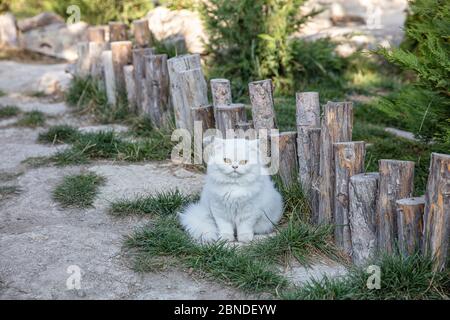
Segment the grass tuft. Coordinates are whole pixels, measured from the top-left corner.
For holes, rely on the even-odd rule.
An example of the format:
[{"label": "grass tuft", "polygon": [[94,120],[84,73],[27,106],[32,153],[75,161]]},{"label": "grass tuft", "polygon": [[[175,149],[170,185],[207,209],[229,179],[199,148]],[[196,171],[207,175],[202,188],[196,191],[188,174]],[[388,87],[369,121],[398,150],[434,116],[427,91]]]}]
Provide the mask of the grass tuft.
[{"label": "grass tuft", "polygon": [[17,186],[0,186],[0,202],[14,195],[16,195],[20,193],[21,189]]},{"label": "grass tuft", "polygon": [[134,214],[141,215],[156,215],[161,216],[173,214],[182,208],[182,207],[198,198],[197,196],[187,195],[182,194],[178,189],[174,190],[171,190],[159,193],[156,195],[140,196],[136,199],[131,200],[129,199],[123,199],[113,202],[110,209],[110,213],[118,216]]},{"label": "grass tuft", "polygon": [[34,111],[27,112],[23,114],[22,119],[18,120],[17,125],[22,126],[30,127],[35,128],[33,127],[43,126],[45,123],[45,115],[43,112],[36,110],[32,110]]},{"label": "grass tuft", "polygon": [[56,125],[58,126],[53,126],[49,128],[46,132],[40,133],[38,137],[38,141],[42,143],[49,143],[54,144],[69,143],[74,142],[78,135],[79,134],[77,129],[73,127],[66,125]]},{"label": "grass tuft", "polygon": [[1,107],[0,110],[0,119],[4,119],[14,117],[20,114],[20,109],[16,106],[10,105],[6,105],[8,106]]},{"label": "grass tuft", "polygon": [[83,174],[66,176],[61,183],[57,186],[53,192],[53,199],[59,203],[64,207],[69,207],[86,208],[92,206],[95,198],[98,192],[99,187],[105,183],[105,178],[99,176],[94,173],[87,173]]},{"label": "grass tuft", "polygon": [[407,257],[397,254],[389,255],[384,255],[369,264],[380,266],[381,274],[381,289],[367,289],[367,283],[368,277],[372,274],[366,272],[366,268],[362,267],[356,267],[351,270],[348,275],[341,278],[330,279],[325,277],[321,280],[313,280],[301,288],[285,293],[282,297],[288,299],[310,299],[314,300],[321,299],[361,299],[388,300],[392,299],[399,300],[442,299],[449,299],[450,295],[450,270],[436,273],[432,272],[432,261],[428,258],[418,254]]}]

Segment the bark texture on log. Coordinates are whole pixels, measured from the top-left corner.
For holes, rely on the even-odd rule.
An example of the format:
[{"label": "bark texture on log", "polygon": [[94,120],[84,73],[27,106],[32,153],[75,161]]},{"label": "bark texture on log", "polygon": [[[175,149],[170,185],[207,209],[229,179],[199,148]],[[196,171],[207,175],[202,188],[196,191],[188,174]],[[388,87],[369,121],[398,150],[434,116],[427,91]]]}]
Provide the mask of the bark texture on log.
[{"label": "bark texture on log", "polygon": [[183,128],[193,132],[193,122],[191,118],[191,108],[209,104],[207,96],[207,84],[201,69],[200,55],[196,54],[191,55],[183,55],[172,58],[167,61],[170,81],[170,93],[171,101],[174,111],[176,124],[177,128]]},{"label": "bark texture on log", "polygon": [[90,71],[89,54],[89,43],[87,42],[81,42],[77,44],[77,52],[78,58],[75,64],[75,75],[79,77],[86,77],[88,76]]},{"label": "bark texture on log", "polygon": [[137,113],[140,114],[143,112],[143,102],[147,101],[147,96],[145,76],[145,67],[144,56],[146,56],[154,54],[154,50],[150,48],[141,48],[137,49],[132,49],[132,58],[133,62],[135,83],[136,95],[136,101]]},{"label": "bark texture on log", "polygon": [[102,77],[102,65],[101,56],[103,52],[106,48],[106,44],[105,43],[97,42],[89,42],[89,54],[90,74],[91,76],[98,79]]},{"label": "bark texture on log", "polygon": [[435,259],[434,270],[442,270],[445,268],[448,255],[450,231],[450,155],[434,153],[432,153],[431,158],[429,174],[425,199],[424,228],[424,234],[423,249],[424,253],[433,256]]},{"label": "bark texture on log", "polygon": [[425,202],[425,197],[417,197],[413,198],[409,198],[401,199],[396,201],[397,209],[398,242],[398,246],[401,253],[406,256],[411,255],[420,250],[421,240],[422,242],[423,217]]},{"label": "bark texture on log", "polygon": [[246,117],[245,106],[244,104],[236,103],[237,104],[224,105],[220,105],[215,108],[216,122],[216,128],[221,131],[222,137],[230,139],[236,135],[234,131],[236,128],[238,123],[242,122],[246,122]]},{"label": "bark texture on log", "polygon": [[363,172],[364,171],[365,149],[365,144],[362,140],[358,142],[343,142],[334,144],[335,174],[335,187],[334,210],[335,236],[335,242],[337,246],[345,251],[350,256],[352,251],[351,242],[351,237],[349,219],[349,185],[350,177]]},{"label": "bark texture on log", "polygon": [[[321,128],[309,128],[307,132],[308,142],[309,147],[308,148],[309,155],[307,156],[308,162],[307,166],[308,166],[310,174],[309,180],[310,182],[310,189],[303,189],[307,194],[309,193],[311,204],[311,221],[314,225],[318,223],[319,208],[320,194],[320,177],[319,173],[320,167],[320,142]],[[298,136],[297,141],[301,138]],[[298,153],[300,152],[298,149]]]},{"label": "bark texture on log", "polygon": [[109,22],[110,40],[110,42],[123,41],[124,41],[128,40],[127,29],[127,27],[125,23],[119,22]]},{"label": "bark texture on log", "polygon": [[116,84],[113,65],[112,58],[112,52],[109,50],[103,52],[101,57],[102,61],[102,67],[104,74],[105,89],[107,94],[108,103],[112,105],[116,105]]},{"label": "bark texture on log", "polygon": [[194,122],[197,121],[201,123],[202,131],[203,132],[207,131],[206,130],[215,128],[215,126],[214,109],[212,105],[207,105],[203,106],[195,107],[191,108],[191,116]]},{"label": "bark texture on log", "polygon": [[396,201],[400,199],[412,197],[414,186],[414,162],[409,161],[389,160],[379,160],[379,167],[380,176],[379,185],[379,190],[377,208],[377,217],[378,249],[389,253],[393,253],[394,245],[398,238],[396,207]]},{"label": "bark texture on log", "polygon": [[106,42],[105,29],[102,27],[96,27],[92,26],[87,29],[88,36],[88,40],[89,42],[104,43]]},{"label": "bark texture on log", "polygon": [[141,19],[133,21],[134,35],[135,40],[136,44],[137,47],[142,48],[150,47],[151,45],[152,40],[151,33],[149,27],[148,19]]},{"label": "bark texture on log", "polygon": [[125,93],[126,88],[125,87],[125,79],[123,71],[123,67],[131,63],[132,61],[132,45],[131,41],[118,41],[114,42],[111,42],[111,48],[113,64],[116,83],[117,94]]},{"label": "bark texture on log", "polygon": [[232,103],[231,88],[230,81],[226,79],[211,79],[210,82],[213,104],[215,108],[222,105],[229,105]]},{"label": "bark texture on log", "polygon": [[379,173],[365,173],[351,176],[349,187],[349,218],[351,235],[352,249],[352,261],[357,265],[362,265],[367,261],[373,257],[376,252],[377,248],[376,221],[376,209],[379,178]]},{"label": "bark texture on log", "polygon": [[144,113],[150,116],[152,123],[159,129],[168,124],[169,100],[169,79],[167,65],[167,54],[162,54],[160,55],[156,55],[144,56],[145,66],[145,78],[148,98],[146,107],[144,105]]},{"label": "bark texture on log", "polygon": [[324,107],[324,116],[321,127],[320,158],[320,179],[321,181],[320,192],[319,213],[318,222],[321,223],[329,224],[334,222],[334,199],[335,179],[334,160],[333,143],[351,141],[352,139],[353,117],[353,104],[350,102],[329,102]]},{"label": "bark texture on log", "polygon": [[298,135],[298,143],[297,147],[298,151],[299,173],[299,179],[302,186],[303,190],[308,191],[311,187],[311,171],[309,164],[311,163],[310,158],[311,153],[309,149],[310,147],[310,143],[308,133],[309,128],[320,127],[320,111],[319,94],[316,92],[298,92],[296,95],[296,120]]},{"label": "bark texture on log", "polygon": [[134,75],[134,69],[133,65],[126,65],[128,66],[124,66],[124,73],[126,88],[128,104],[129,108],[132,112],[136,112],[136,89]]},{"label": "bark texture on log", "polygon": [[298,169],[297,160],[297,151],[296,144],[297,132],[291,131],[293,132],[284,132],[277,134],[271,134],[271,161],[278,161],[278,173],[284,185],[287,187],[295,183],[298,183],[297,178]]},{"label": "bark texture on log", "polygon": [[276,121],[274,106],[272,81],[269,79],[266,80],[256,81],[249,83],[249,89],[250,99],[252,107],[252,115],[254,128],[257,130],[264,129],[271,130],[269,129],[277,128]]}]

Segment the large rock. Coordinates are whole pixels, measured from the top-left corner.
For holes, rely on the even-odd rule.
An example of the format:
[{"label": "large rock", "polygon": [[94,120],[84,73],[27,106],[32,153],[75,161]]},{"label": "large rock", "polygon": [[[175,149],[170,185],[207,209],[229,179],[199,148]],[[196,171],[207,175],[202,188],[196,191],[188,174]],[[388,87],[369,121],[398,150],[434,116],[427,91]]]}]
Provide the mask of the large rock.
[{"label": "large rock", "polygon": [[20,47],[32,51],[55,57],[72,61],[77,59],[77,44],[81,41],[86,41],[86,31],[88,24],[84,22],[78,22],[78,23],[66,25],[67,24],[52,24],[42,27],[36,28],[21,34],[20,38]]},{"label": "large rock", "polygon": [[205,49],[204,48],[203,41],[207,38],[203,27],[201,19],[198,13],[187,10],[170,10],[164,7],[157,7],[157,8],[149,12],[146,17],[149,22],[149,28],[156,39],[168,43],[175,44],[178,48],[183,47],[190,53],[203,53]]},{"label": "large rock", "polygon": [[36,16],[19,20],[17,24],[20,31],[25,32],[37,28],[42,27],[53,24],[64,24],[64,19],[60,16],[52,12],[43,12],[43,13],[36,15]]},{"label": "large rock", "polygon": [[1,15],[0,16],[0,45],[4,46],[17,47],[18,43],[16,23],[15,17],[10,13],[6,13]]}]

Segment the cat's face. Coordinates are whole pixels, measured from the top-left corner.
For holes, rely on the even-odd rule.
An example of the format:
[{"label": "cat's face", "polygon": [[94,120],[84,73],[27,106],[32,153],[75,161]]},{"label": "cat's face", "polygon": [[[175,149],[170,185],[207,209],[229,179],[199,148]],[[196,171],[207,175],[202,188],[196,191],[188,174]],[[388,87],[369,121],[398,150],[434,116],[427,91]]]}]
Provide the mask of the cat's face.
[{"label": "cat's face", "polygon": [[258,149],[258,144],[257,140],[235,139],[214,139],[213,153],[208,162],[209,171],[217,174],[221,174],[229,177],[236,178],[252,173],[256,174],[260,167]]}]

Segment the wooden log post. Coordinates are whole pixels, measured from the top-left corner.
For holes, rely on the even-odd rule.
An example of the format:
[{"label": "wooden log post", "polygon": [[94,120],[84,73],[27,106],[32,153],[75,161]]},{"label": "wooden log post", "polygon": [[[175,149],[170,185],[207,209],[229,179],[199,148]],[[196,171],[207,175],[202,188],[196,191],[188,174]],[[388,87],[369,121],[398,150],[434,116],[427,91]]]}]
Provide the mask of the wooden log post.
[{"label": "wooden log post", "polygon": [[145,19],[141,19],[133,21],[134,35],[135,42],[137,47],[139,48],[143,48],[150,47],[152,43],[152,39],[151,34],[149,27],[148,19],[143,18]]},{"label": "wooden log post", "polygon": [[215,124],[214,111],[213,105],[203,105],[205,106],[200,106],[191,108],[191,116],[194,122],[197,121],[201,123],[202,131],[203,132],[204,132],[209,129],[213,129],[215,128]]},{"label": "wooden log post", "polygon": [[116,84],[114,71],[112,59],[112,54],[111,50],[103,51],[101,58],[102,62],[102,67],[104,75],[103,74],[105,84],[105,88],[107,95],[107,99],[109,104],[114,105],[116,104]]},{"label": "wooden log post", "polygon": [[411,255],[420,250],[422,238],[423,226],[423,218],[425,203],[425,197],[416,197],[414,198],[409,198],[401,199],[396,201],[397,211],[398,241],[399,252],[406,256]]},{"label": "wooden log post", "polygon": [[129,109],[133,112],[137,111],[136,110],[136,88],[134,76],[134,66],[132,65],[125,65],[123,69],[125,80],[125,82],[127,97]]},{"label": "wooden log post", "polygon": [[105,29],[102,27],[98,27],[92,26],[87,29],[88,39],[89,42],[103,43],[107,42],[106,41]]},{"label": "wooden log post", "polygon": [[[193,132],[193,122],[191,118],[191,108],[209,104],[208,103],[207,92],[207,86],[206,81],[201,70],[200,56],[197,54],[193,54],[189,55],[183,55],[172,58],[167,61],[170,81],[170,90],[171,104],[174,110],[175,120],[177,128],[183,128]],[[193,86],[197,87],[196,92],[191,95],[188,88]],[[197,70],[188,74],[182,74],[189,70]],[[193,81],[198,81],[198,83],[186,83],[186,80]]]},{"label": "wooden log post", "polygon": [[125,23],[119,22],[109,22],[109,37],[110,37],[109,41],[111,42],[124,41],[128,40],[127,29],[127,27]]},{"label": "wooden log post", "polygon": [[269,79],[266,80],[256,81],[249,83],[249,89],[250,99],[252,107],[252,113],[253,123],[255,130],[265,129],[269,130],[277,127],[274,107],[273,92],[273,88],[272,81]]},{"label": "wooden log post", "polygon": [[88,48],[89,52],[89,68],[90,72],[89,72],[92,77],[98,79],[102,78],[102,63],[101,56],[103,52],[106,48],[106,44],[101,42],[89,42]]},{"label": "wooden log post", "polygon": [[169,116],[169,78],[167,66],[167,54],[152,55],[144,56],[145,68],[145,79],[148,99],[147,100],[147,105],[144,106],[144,113],[149,116],[154,126],[160,128],[168,124]]},{"label": "wooden log post", "polygon": [[297,141],[296,143],[297,136],[297,132],[294,131],[290,132],[284,132],[277,134],[273,134],[270,136],[271,140],[271,156],[272,166],[275,160],[278,164],[278,174],[284,186],[288,187],[297,182],[298,167],[297,160]]},{"label": "wooden log post", "polygon": [[434,270],[442,270],[446,267],[446,263],[448,255],[450,230],[450,155],[434,153],[432,153],[431,158],[429,174],[425,199],[424,227],[423,250],[424,254],[432,256],[435,260],[434,266]]},{"label": "wooden log post", "polygon": [[310,192],[311,186],[311,173],[310,160],[311,154],[310,149],[311,141],[309,140],[308,129],[316,127],[320,127],[320,111],[319,94],[316,92],[298,92],[296,95],[296,120],[298,136],[297,142],[299,169],[299,179],[303,189],[306,193]]},{"label": "wooden log post", "polygon": [[350,178],[349,189],[349,219],[351,236],[352,250],[352,261],[357,265],[362,265],[367,261],[373,257],[376,252],[377,248],[376,219],[376,208],[378,189],[379,173],[366,173],[354,175]]},{"label": "wooden log post", "polygon": [[235,130],[237,127],[238,123],[245,122],[247,121],[245,107],[245,105],[240,103],[233,103],[235,104],[226,105],[222,104],[215,107],[216,124],[216,128],[221,132],[223,138],[231,139],[235,137]]},{"label": "wooden log post", "polygon": [[89,53],[89,43],[87,42],[81,42],[77,44],[77,53],[78,57],[76,62],[75,64],[75,68],[74,72],[77,77],[86,77],[88,76],[90,72]]},{"label": "wooden log post", "polygon": [[[319,173],[320,167],[320,142],[321,128],[309,128],[307,131],[308,138],[307,136],[309,156],[307,158],[309,163],[307,165],[309,169],[310,173],[309,182],[310,180],[310,192],[309,192],[311,208],[311,223],[316,224],[318,223],[319,208],[320,194],[320,177]],[[298,154],[302,151],[298,150]],[[297,141],[300,139],[297,137]]]},{"label": "wooden log post", "polygon": [[377,208],[377,224],[378,250],[393,253],[398,236],[396,208],[396,201],[400,199],[412,197],[414,186],[414,162],[409,161],[389,160],[379,160],[379,167],[380,176],[379,185],[379,190]]},{"label": "wooden log post", "polygon": [[144,57],[149,55],[154,54],[154,50],[150,48],[140,48],[132,50],[132,58],[133,62],[135,83],[136,97],[136,114],[143,114],[143,104],[146,105],[147,96],[145,76],[145,66]]},{"label": "wooden log post", "polygon": [[351,141],[352,137],[353,117],[353,104],[350,102],[329,102],[324,107],[324,118],[322,119],[320,149],[320,197],[319,206],[318,223],[330,224],[334,222],[334,199],[335,179],[333,143]]},{"label": "wooden log post", "polygon": [[362,140],[358,142],[346,142],[334,143],[335,175],[334,219],[335,227],[334,239],[337,246],[345,251],[349,256],[352,252],[350,226],[348,218],[349,216],[349,185],[350,177],[363,172],[364,171],[365,149],[365,144]]},{"label": "wooden log post", "polygon": [[131,41],[117,41],[115,42],[111,42],[111,48],[113,65],[115,77],[117,94],[120,95],[126,92],[125,82],[125,78],[123,70],[123,66],[130,64],[132,61],[132,45]]},{"label": "wooden log post", "polygon": [[214,107],[216,108],[223,105],[230,105],[232,102],[231,88],[230,81],[226,79],[211,79],[210,82],[212,97]]},{"label": "wooden log post", "polygon": [[237,130],[241,130],[246,131],[250,129],[253,129],[253,124],[251,120],[249,121],[241,121],[236,124],[236,128]]}]

